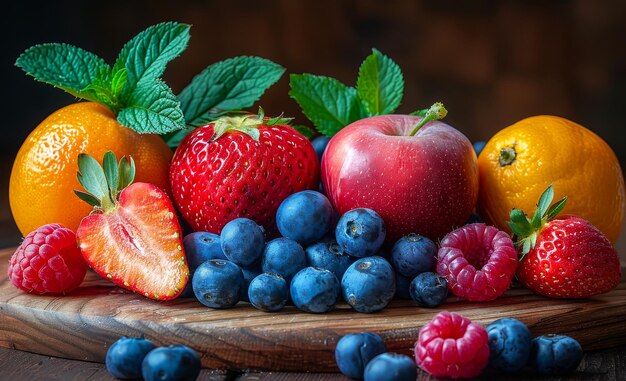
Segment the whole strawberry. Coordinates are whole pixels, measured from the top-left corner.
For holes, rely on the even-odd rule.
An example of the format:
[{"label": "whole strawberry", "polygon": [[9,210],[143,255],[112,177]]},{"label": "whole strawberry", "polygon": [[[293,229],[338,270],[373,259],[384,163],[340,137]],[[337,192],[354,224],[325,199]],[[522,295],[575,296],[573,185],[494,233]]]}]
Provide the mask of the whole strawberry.
[{"label": "whole strawberry", "polygon": [[194,230],[207,231],[219,234],[226,223],[236,218],[245,217],[255,221],[271,233],[276,231],[275,218],[277,208],[286,197],[301,190],[317,188],[319,180],[319,166],[316,154],[310,142],[301,134],[286,124],[290,120],[285,118],[265,119],[262,110],[258,115],[224,117],[208,125],[198,128],[186,137],[176,151],[170,167],[170,182],[173,196],[178,209]]},{"label": "whole strawberry", "polygon": [[556,298],[582,298],[604,293],[613,289],[619,284],[621,275],[619,259],[615,249],[604,235],[588,221],[575,216],[564,216],[556,218],[559,212],[564,208],[567,196],[550,206],[554,196],[554,192],[551,184],[542,194],[537,205],[537,210],[531,220],[518,208],[511,211],[509,225],[519,240],[517,244],[521,254],[516,276],[523,285],[539,294]]},{"label": "whole strawberry", "polygon": [[179,295],[187,283],[189,272],[183,247],[181,229],[172,204],[166,193],[155,185],[141,182],[133,183],[135,168],[133,159],[124,157],[118,163],[114,154],[110,151],[104,155],[103,169],[94,158],[85,154],[79,155],[78,164],[79,169],[78,180],[88,192],[74,191],[80,198],[94,207],[92,213],[80,222],[76,235],[82,255],[92,268],[101,276],[120,286],[156,300],[169,300]]}]

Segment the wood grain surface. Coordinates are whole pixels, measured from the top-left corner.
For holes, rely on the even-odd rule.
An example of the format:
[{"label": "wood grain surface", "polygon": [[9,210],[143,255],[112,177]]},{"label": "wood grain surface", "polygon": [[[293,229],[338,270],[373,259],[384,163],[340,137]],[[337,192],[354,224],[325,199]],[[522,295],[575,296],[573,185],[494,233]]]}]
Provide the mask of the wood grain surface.
[{"label": "wood grain surface", "polygon": [[201,353],[203,367],[237,370],[255,370],[333,372],[337,370],[333,352],[337,340],[348,332],[373,331],[381,335],[390,351],[409,354],[421,326],[443,309],[459,312],[473,320],[485,324],[502,317],[515,317],[526,323],[534,334],[561,333],[572,336],[581,342],[585,350],[607,348],[626,345],[626,282],[624,278],[617,289],[605,295],[584,300],[559,300],[543,298],[523,289],[513,289],[497,300],[489,303],[470,303],[451,299],[439,309],[418,308],[407,301],[395,301],[382,312],[371,314],[356,313],[343,303],[333,312],[318,315],[303,313],[291,306],[278,313],[262,313],[244,302],[229,310],[212,310],[191,299],[184,299],[167,302],[156,302],[118,288],[90,272],[79,289],[66,296],[38,296],[25,293],[12,286],[6,277],[6,268],[12,249],[0,250],[0,345],[41,354],[73,359],[103,362],[107,348],[121,336],[145,336],[159,345],[187,344]]},{"label": "wood grain surface", "polygon": [[[52,380],[75,381],[105,381],[116,380],[106,371],[105,364],[63,359],[24,352],[12,349],[0,348],[0,380],[23,381],[45,381]],[[583,359],[575,372],[566,376],[558,376],[550,377],[538,375],[529,370],[506,376],[507,381],[562,381],[569,380],[622,381],[626,379],[626,346],[608,349],[585,352]],[[220,370],[203,369],[196,381],[347,381],[351,379],[337,373],[297,373],[275,372],[240,372]],[[486,372],[476,380],[488,380],[501,379],[503,375]],[[436,381],[437,379],[418,369],[418,376],[416,381]]]}]

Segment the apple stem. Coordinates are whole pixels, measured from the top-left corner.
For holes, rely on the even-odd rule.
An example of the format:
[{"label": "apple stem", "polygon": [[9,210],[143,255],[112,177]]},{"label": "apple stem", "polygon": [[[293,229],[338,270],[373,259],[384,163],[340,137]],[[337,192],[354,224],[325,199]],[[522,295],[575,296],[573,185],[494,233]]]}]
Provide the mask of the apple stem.
[{"label": "apple stem", "polygon": [[418,123],[412,131],[409,136],[414,136],[420,129],[422,127],[430,121],[439,120],[443,119],[447,115],[447,111],[444,106],[441,102],[436,102],[426,111],[425,115],[422,120]]}]

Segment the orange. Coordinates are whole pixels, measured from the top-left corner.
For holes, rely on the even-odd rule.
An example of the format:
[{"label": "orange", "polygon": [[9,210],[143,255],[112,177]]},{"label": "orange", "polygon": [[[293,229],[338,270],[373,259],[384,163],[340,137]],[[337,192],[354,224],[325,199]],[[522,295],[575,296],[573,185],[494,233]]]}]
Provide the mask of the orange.
[{"label": "orange", "polygon": [[625,189],[623,173],[615,154],[606,142],[589,130],[576,123],[560,117],[550,116],[535,116],[520,121],[500,131],[489,140],[478,159],[480,185],[478,207],[479,214],[488,222],[510,233],[507,223],[512,208],[519,208],[530,216],[535,212],[537,200],[550,183],[554,183],[555,200],[567,195],[566,207],[561,214],[572,214],[588,220],[606,235],[615,244],[620,233],[625,210]]},{"label": "orange", "polygon": [[101,161],[105,151],[112,150],[119,159],[124,155],[132,156],[136,164],[136,172],[135,181],[151,183],[168,190],[168,169],[173,153],[162,139],[156,135],[141,135],[119,124],[109,109],[97,103],[81,102],[64,107],[47,117],[27,138],[20,149],[14,163],[10,179],[9,194],[11,210],[15,221],[23,235],[47,223],[59,223],[75,231],[83,217],[87,216],[93,208],[73,194],[74,189],[82,190],[76,176],[78,171],[77,158],[80,153],[87,153]]}]

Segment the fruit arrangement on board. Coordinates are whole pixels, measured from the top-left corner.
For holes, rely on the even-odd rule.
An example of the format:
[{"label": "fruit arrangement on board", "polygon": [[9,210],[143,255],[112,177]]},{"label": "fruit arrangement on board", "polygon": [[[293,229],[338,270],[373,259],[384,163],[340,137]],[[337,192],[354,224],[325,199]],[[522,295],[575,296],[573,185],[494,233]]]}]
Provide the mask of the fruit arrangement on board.
[{"label": "fruit arrangement on board", "polygon": [[[475,303],[495,300],[517,281],[537,294],[553,298],[585,298],[609,292],[621,282],[620,260],[613,245],[621,230],[626,202],[623,174],[614,152],[600,137],[574,122],[554,116],[532,116],[502,130],[488,141],[473,144],[458,130],[442,121],[448,112],[440,102],[406,115],[394,114],[403,99],[404,81],[399,66],[375,48],[360,66],[355,88],[335,79],[311,74],[291,74],[289,93],[317,129],[291,124],[292,118],[247,111],[286,70],[267,59],[243,56],[208,65],[178,96],[160,79],[168,63],[182,53],[188,44],[190,26],[169,21],[148,28],[125,44],[113,66],[91,53],[67,44],[45,44],[29,48],[16,62],[28,74],[84,100],[52,113],[29,135],[15,159],[10,182],[11,211],[25,238],[9,262],[8,277],[15,286],[31,294],[66,294],[79,287],[89,267],[118,286],[157,301],[192,297],[211,309],[225,309],[244,301],[262,311],[275,312],[291,306],[308,313],[326,313],[343,301],[359,313],[373,313],[384,309],[394,298],[414,300],[417,308],[436,308],[451,295]],[[346,376],[371,380],[414,380],[418,367],[437,377],[467,378],[484,371],[514,372],[530,364],[542,374],[562,374],[575,370],[583,353],[575,339],[554,334],[535,338],[521,321],[505,318],[484,327],[456,313],[437,309],[432,321],[420,329],[415,345],[415,359],[387,352],[382,338],[374,333],[349,334],[339,340],[335,352],[338,367]],[[196,379],[200,368],[200,356],[187,346],[157,348],[147,339],[123,338],[110,347],[106,357],[107,369],[118,378]]]}]

